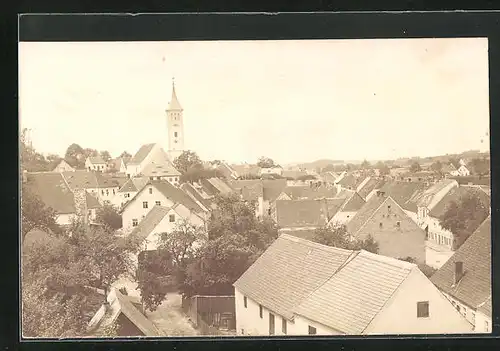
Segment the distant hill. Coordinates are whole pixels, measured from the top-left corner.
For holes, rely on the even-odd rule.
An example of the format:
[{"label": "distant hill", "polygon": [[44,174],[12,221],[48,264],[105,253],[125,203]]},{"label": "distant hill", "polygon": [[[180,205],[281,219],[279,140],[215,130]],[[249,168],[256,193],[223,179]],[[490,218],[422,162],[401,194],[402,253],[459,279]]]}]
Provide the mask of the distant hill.
[{"label": "distant hill", "polygon": [[314,170],[319,167],[321,169],[325,167],[330,164],[337,165],[341,165],[347,162],[343,160],[320,159],[312,162],[304,163],[300,163],[290,164],[284,165],[284,168],[292,167],[296,167],[310,170]]}]

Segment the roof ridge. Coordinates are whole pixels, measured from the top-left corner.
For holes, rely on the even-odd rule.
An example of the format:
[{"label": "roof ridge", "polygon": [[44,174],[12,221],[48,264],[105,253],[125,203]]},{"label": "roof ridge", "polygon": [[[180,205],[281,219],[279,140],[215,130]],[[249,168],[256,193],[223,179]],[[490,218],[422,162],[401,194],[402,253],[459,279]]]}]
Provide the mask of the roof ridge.
[{"label": "roof ridge", "polygon": [[417,265],[417,264],[397,259],[392,257],[376,254],[362,249],[361,251],[360,249],[360,255],[361,253],[363,257],[366,257],[372,259],[381,263],[383,263],[396,267],[408,269],[410,270],[418,266]]},{"label": "roof ridge", "polygon": [[309,240],[294,236],[289,234],[283,233],[281,233],[278,239],[281,238],[298,243],[304,244],[304,245],[324,250],[329,251],[337,251],[346,253],[349,252],[353,252],[353,250],[350,250],[336,247],[322,244]]}]

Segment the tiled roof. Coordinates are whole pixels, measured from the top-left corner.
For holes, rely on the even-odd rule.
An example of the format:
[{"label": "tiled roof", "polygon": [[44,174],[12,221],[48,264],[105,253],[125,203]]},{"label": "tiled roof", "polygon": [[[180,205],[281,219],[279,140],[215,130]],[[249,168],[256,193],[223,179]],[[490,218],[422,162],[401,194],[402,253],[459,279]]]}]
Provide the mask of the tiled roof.
[{"label": "tiled roof", "polygon": [[123,177],[115,177],[108,174],[105,174],[98,172],[95,173],[95,178],[97,182],[98,188],[109,188],[116,187],[120,188],[127,180],[127,178]]},{"label": "tiled roof", "polygon": [[263,197],[264,201],[274,201],[280,195],[283,190],[287,185],[287,183],[286,179],[281,179],[277,180],[264,180],[262,181],[263,187]]},{"label": "tiled roof", "polygon": [[[431,276],[431,281],[442,291],[461,301],[472,308],[476,308],[488,299],[491,295],[492,290],[491,285],[491,217],[488,217],[479,227],[460,247],[442,267]],[[454,285],[454,276],[455,262],[459,261],[463,262],[463,267],[464,275],[457,285]]]},{"label": "tiled roof", "polygon": [[358,193],[364,200],[374,189],[379,189],[385,184],[385,180],[381,179],[373,178],[373,177],[368,180],[368,182],[360,189],[359,189]]},{"label": "tiled roof", "polygon": [[72,190],[76,188],[82,188],[86,189],[93,188],[98,188],[99,186],[96,176],[96,172],[83,170],[78,170],[70,172],[63,172],[62,174],[68,185]]},{"label": "tiled roof", "polygon": [[461,186],[453,189],[444,196],[434,207],[429,213],[430,216],[436,218],[440,218],[446,211],[448,205],[453,201],[458,202],[463,196],[470,195],[477,195],[481,201],[482,204],[488,208],[491,201],[489,196],[483,191],[475,187]]},{"label": "tiled roof", "polygon": [[180,187],[183,191],[190,195],[208,209],[211,207],[211,201],[204,198],[203,197],[190,183],[183,183]]},{"label": "tiled roof", "polygon": [[437,182],[422,192],[417,195],[414,202],[416,202],[417,206],[426,207],[430,206],[433,201],[435,196],[446,188],[454,183],[458,186],[458,184],[455,180],[449,179],[444,179]]},{"label": "tiled roof", "polygon": [[89,161],[93,164],[106,164],[106,163],[102,158],[101,156],[92,156],[94,157],[89,157]]},{"label": "tiled roof", "polygon": [[334,273],[347,259],[351,255],[351,251],[318,244],[288,235],[282,234],[234,284],[236,288],[251,299],[265,306],[276,313],[290,320],[293,318],[293,310],[303,299],[329,279]]},{"label": "tiled roof", "polygon": [[356,192],[354,192],[344,204],[341,210],[345,212],[355,212],[361,209],[365,204],[366,203],[364,199]]},{"label": "tiled roof", "polygon": [[[28,181],[27,185],[31,191],[36,194],[47,207],[51,207],[57,214],[64,214],[75,213],[74,195],[64,180],[62,174],[57,172],[45,172],[41,173],[28,173]],[[78,172],[64,172],[67,173],[79,173]]]},{"label": "tiled roof", "polygon": [[206,179],[201,179],[199,182],[205,192],[210,196],[214,196],[219,194],[220,192],[213,184]]},{"label": "tiled roof", "polygon": [[157,180],[149,182],[154,186],[167,197],[175,203],[179,203],[183,205],[189,209],[197,213],[203,212],[203,209],[188,195],[181,189],[174,186],[167,181]]},{"label": "tiled roof", "polygon": [[135,178],[128,179],[128,180],[119,190],[119,192],[135,192],[139,191],[146,185],[149,180],[147,177],[133,177]]},{"label": "tiled roof", "polygon": [[355,189],[360,182],[358,177],[356,177],[352,174],[348,174],[342,178],[338,183],[340,185],[345,188],[349,188]]},{"label": "tiled roof", "polygon": [[262,184],[262,182],[260,179],[256,179],[254,180],[234,180],[230,182],[231,186],[235,189],[241,189],[245,187],[249,187],[254,186],[258,184]]},{"label": "tiled roof", "polygon": [[354,193],[355,191],[353,190],[343,189],[338,193],[337,193],[336,197],[338,198],[342,198],[347,199],[351,197]]},{"label": "tiled roof", "polygon": [[142,239],[146,239],[151,233],[154,229],[168,213],[171,209],[170,207],[166,207],[155,205],[147,214],[143,220],[138,224],[130,234],[132,236]]},{"label": "tiled roof", "polygon": [[233,189],[227,184],[222,180],[218,178],[214,177],[207,180],[221,193],[224,194],[228,194],[233,192]]},{"label": "tiled roof", "polygon": [[334,198],[336,194],[336,189],[332,188],[330,189],[324,186],[319,186],[321,187],[316,188],[309,186],[286,186],[282,191],[288,195],[292,199],[307,199],[330,198]]},{"label": "tiled roof", "polygon": [[255,165],[232,165],[231,168],[236,172],[238,176],[251,175],[259,175],[261,168]]},{"label": "tiled roof", "polygon": [[335,214],[339,212],[346,201],[344,198],[332,198],[330,199],[326,199],[328,214],[328,219],[330,220]]},{"label": "tiled roof", "polygon": [[140,164],[147,156],[151,151],[156,144],[154,143],[150,143],[152,144],[146,144],[142,146],[141,147],[133,157],[129,160],[129,164]]},{"label": "tiled roof", "polygon": [[360,209],[352,219],[346,224],[348,232],[353,235],[356,234],[375,212],[389,197],[376,195],[371,197],[369,201],[362,207]]},{"label": "tiled roof", "polygon": [[162,163],[161,164],[152,162],[146,165],[142,171],[141,172],[144,176],[149,177],[156,177],[175,176],[179,176],[182,174],[174,168],[168,161],[166,161]]},{"label": "tiled roof", "polygon": [[408,211],[417,212],[416,198],[420,194],[428,187],[425,183],[421,182],[412,182],[396,181],[392,181],[385,184],[380,190],[381,191],[385,192],[386,195],[390,195],[393,200],[400,206],[404,209]]},{"label": "tiled roof", "polygon": [[346,334],[355,335],[362,334],[372,321],[380,312],[391,297],[416,266],[409,263],[374,254],[361,250],[357,255],[322,285],[299,304],[293,311],[298,314]]},{"label": "tiled roof", "polygon": [[324,211],[324,205],[322,204],[322,200],[276,200],[276,213],[278,226],[283,227],[319,227],[327,224],[327,217]]},{"label": "tiled roof", "polygon": [[491,318],[492,316],[492,310],[491,299],[491,295],[483,304],[479,305],[478,310],[479,311],[485,315]]},{"label": "tiled roof", "polygon": [[285,234],[293,236],[302,239],[314,241],[315,237],[316,229],[301,229],[293,230],[289,228],[284,228],[279,230],[280,235],[281,234]]}]

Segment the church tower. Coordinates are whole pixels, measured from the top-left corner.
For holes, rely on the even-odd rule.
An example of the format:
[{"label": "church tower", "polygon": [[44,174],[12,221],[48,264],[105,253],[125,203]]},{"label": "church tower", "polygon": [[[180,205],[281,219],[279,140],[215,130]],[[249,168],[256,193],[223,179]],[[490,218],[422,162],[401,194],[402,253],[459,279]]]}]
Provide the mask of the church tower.
[{"label": "church tower", "polygon": [[184,150],[184,140],[183,117],[183,110],[180,104],[176,95],[175,87],[175,83],[173,79],[172,86],[172,94],[170,102],[166,111],[167,115],[168,139],[168,154],[171,161],[173,162],[175,158],[181,155]]}]

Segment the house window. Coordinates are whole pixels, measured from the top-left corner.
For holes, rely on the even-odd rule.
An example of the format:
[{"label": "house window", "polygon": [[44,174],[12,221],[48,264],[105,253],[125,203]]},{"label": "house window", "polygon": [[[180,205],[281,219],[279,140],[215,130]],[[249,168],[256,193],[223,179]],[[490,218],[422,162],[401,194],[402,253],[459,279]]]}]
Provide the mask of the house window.
[{"label": "house window", "polygon": [[463,316],[466,317],[467,315],[467,309],[464,305],[463,312]]},{"label": "house window", "polygon": [[169,215],[169,222],[175,222],[175,216],[176,215],[173,214]]},{"label": "house window", "polygon": [[269,335],[275,335],[275,316],[273,314],[269,313]]},{"label": "house window", "polygon": [[138,220],[136,219],[132,219],[132,226],[134,227],[138,226]]},{"label": "house window", "polygon": [[244,335],[244,329],[241,329],[241,334]]},{"label": "house window", "polygon": [[316,335],[317,332],[315,327],[309,326],[308,327],[308,334],[311,335]]},{"label": "house window", "polygon": [[148,208],[148,203],[149,202],[145,201],[143,203],[143,208],[146,209]]},{"label": "house window", "polygon": [[269,210],[267,211],[269,216],[271,215],[271,209],[267,209]]},{"label": "house window", "polygon": [[390,212],[391,209],[391,205],[388,205],[387,207]]},{"label": "house window", "polygon": [[485,321],[485,331],[487,331],[488,333],[489,329],[489,325],[488,321]]},{"label": "house window", "polygon": [[161,202],[159,201],[155,201],[155,205],[160,206],[161,206]]},{"label": "house window", "polygon": [[287,323],[286,319],[282,318],[282,334],[286,334],[285,335],[287,334]]},{"label": "house window", "polygon": [[115,189],[112,190],[113,194],[114,196],[115,194]]},{"label": "house window", "polygon": [[102,195],[104,196],[104,190],[101,190]]},{"label": "house window", "polygon": [[247,297],[245,296],[243,296],[244,307],[247,308]]},{"label": "house window", "polygon": [[175,181],[178,181],[178,177],[175,177]]},{"label": "house window", "polygon": [[178,135],[178,133],[176,132],[174,132],[174,137],[177,137]]},{"label": "house window", "polygon": [[149,194],[152,194],[153,190],[152,192],[152,188],[149,188]]},{"label": "house window", "polygon": [[109,191],[110,190],[106,189],[106,195],[109,196]]},{"label": "house window", "polygon": [[429,317],[429,302],[427,301],[420,301],[422,302],[417,302],[417,318],[424,318]]},{"label": "house window", "polygon": [[397,223],[396,221],[396,225],[399,229],[401,225],[400,221],[399,220]]},{"label": "house window", "polygon": [[471,312],[471,314],[472,324],[475,325],[475,312]]},{"label": "house window", "polygon": [[456,310],[460,313],[461,313],[461,309],[459,304],[456,304]]},{"label": "house window", "polygon": [[379,224],[379,228],[382,228],[383,227],[383,223],[381,221]]},{"label": "house window", "polygon": [[262,305],[259,305],[259,314],[260,318],[263,318],[263,309]]}]

